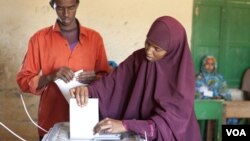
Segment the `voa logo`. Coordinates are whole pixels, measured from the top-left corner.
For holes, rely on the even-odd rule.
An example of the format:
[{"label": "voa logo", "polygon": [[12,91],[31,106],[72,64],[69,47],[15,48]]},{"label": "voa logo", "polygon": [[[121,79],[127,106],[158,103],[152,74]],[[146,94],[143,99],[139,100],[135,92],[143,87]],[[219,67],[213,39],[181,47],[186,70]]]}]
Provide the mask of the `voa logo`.
[{"label": "voa logo", "polygon": [[230,135],[235,136],[246,136],[246,133],[244,129],[226,129],[227,136],[232,136]]}]

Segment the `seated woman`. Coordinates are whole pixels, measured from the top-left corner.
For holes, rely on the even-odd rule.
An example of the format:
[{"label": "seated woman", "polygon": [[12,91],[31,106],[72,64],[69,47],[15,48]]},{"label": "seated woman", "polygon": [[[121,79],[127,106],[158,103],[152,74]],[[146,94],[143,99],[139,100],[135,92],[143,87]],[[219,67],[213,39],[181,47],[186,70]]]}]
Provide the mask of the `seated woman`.
[{"label": "seated woman", "polygon": [[94,128],[94,133],[105,132],[116,133],[131,132],[144,137],[145,134],[147,139],[151,141],[201,141],[200,131],[194,111],[195,77],[193,63],[185,30],[181,24],[174,18],[168,16],[164,16],[157,19],[152,25],[147,35],[144,48],[139,49],[132,54],[108,75],[96,82],[86,87],[82,86],[77,87],[70,90],[72,96],[76,98],[80,107],[86,104],[89,97],[99,98],[100,115],[102,119]]},{"label": "seated woman", "polygon": [[[227,82],[224,79],[222,75],[217,72],[217,61],[215,57],[210,55],[206,55],[202,60],[200,73],[197,75],[196,76],[196,93],[195,98],[198,99],[218,99],[231,100],[231,95],[227,86]],[[206,125],[207,125],[207,140],[213,140],[211,139],[213,135],[214,134],[212,129],[214,128],[214,122],[210,121],[208,121]],[[227,124],[237,124],[238,122],[238,120],[234,118],[229,118],[231,119],[227,119]],[[204,124],[203,121],[200,121],[200,124]]]},{"label": "seated woman", "polygon": [[220,99],[231,100],[231,94],[229,93],[229,89],[227,88],[227,84],[222,75],[218,73],[217,72],[217,62],[215,57],[213,56],[205,56],[202,61],[201,70],[201,71],[196,77],[196,99]]}]

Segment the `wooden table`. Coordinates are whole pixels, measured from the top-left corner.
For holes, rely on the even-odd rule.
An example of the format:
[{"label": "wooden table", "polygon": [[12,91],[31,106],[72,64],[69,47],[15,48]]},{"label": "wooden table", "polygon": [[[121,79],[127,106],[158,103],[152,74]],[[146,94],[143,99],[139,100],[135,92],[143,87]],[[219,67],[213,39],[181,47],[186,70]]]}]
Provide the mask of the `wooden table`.
[{"label": "wooden table", "polygon": [[249,118],[250,120],[250,101],[224,101],[223,104],[223,124],[226,124],[226,119],[229,118]]},{"label": "wooden table", "polygon": [[[229,118],[246,118],[250,119],[250,101],[240,101],[242,100],[234,101],[214,100],[195,100],[195,110],[196,116],[198,120],[217,120],[216,129],[215,134],[216,132],[216,138],[214,138],[218,141],[221,141],[221,137],[222,131],[221,126],[222,128],[222,124],[226,124],[226,119]],[[209,141],[212,139],[212,134],[208,133],[210,132],[205,133],[205,125],[201,124],[201,130],[202,136],[206,136],[203,134],[207,134],[207,136],[206,140],[210,140]]]}]

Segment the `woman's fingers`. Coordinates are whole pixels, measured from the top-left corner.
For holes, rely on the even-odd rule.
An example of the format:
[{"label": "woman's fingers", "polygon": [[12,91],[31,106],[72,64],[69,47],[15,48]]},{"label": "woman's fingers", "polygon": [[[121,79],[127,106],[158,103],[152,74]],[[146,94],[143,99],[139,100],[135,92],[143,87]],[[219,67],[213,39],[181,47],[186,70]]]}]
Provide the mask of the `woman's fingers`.
[{"label": "woman's fingers", "polygon": [[76,97],[75,92],[75,88],[73,88],[69,90],[70,92],[71,97],[75,98]]},{"label": "woman's fingers", "polygon": [[84,88],[80,89],[80,93],[79,91],[80,95],[79,103],[80,102],[79,104],[82,106],[85,106],[87,104],[88,100],[88,91],[87,87],[82,87]]},{"label": "woman's fingers", "polygon": [[98,124],[94,127],[94,134],[99,133],[112,133],[112,124],[107,123],[103,122]]},{"label": "woman's fingers", "polygon": [[96,129],[96,133],[111,133],[112,129],[112,125],[106,125],[108,124],[100,126],[97,128]]},{"label": "woman's fingers", "polygon": [[78,105],[82,107],[85,106],[88,102],[88,88],[84,86],[80,86],[70,89],[70,95],[75,98],[76,98],[76,101]]}]

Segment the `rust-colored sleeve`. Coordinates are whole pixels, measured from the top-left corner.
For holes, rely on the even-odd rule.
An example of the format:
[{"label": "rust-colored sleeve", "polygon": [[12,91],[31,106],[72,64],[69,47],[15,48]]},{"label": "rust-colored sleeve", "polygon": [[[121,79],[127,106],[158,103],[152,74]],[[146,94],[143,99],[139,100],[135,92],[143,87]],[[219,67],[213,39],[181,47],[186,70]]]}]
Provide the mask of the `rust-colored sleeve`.
[{"label": "rust-colored sleeve", "polygon": [[39,77],[40,67],[40,63],[39,58],[40,60],[39,53],[39,45],[37,41],[36,43],[37,37],[35,34],[30,40],[28,45],[28,49],[26,53],[20,69],[18,73],[17,74],[16,79],[17,83],[22,91],[25,92],[29,92],[34,94],[38,94],[40,91],[39,92],[37,91],[36,90],[40,76]]}]

